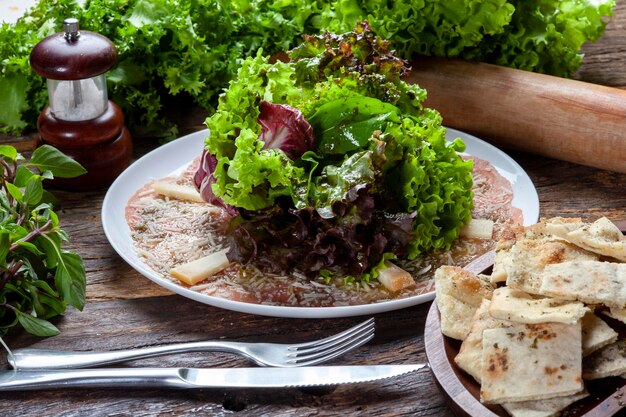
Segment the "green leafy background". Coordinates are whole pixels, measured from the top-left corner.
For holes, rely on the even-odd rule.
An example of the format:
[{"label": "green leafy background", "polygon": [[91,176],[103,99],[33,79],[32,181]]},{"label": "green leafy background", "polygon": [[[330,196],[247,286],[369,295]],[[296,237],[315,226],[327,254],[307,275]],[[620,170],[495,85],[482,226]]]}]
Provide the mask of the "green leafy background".
[{"label": "green leafy background", "polygon": [[46,81],[32,72],[28,63],[29,54],[34,45],[45,37],[61,30],[63,19],[72,16],[80,19],[82,28],[100,33],[111,39],[118,48],[120,62],[108,75],[110,97],[122,106],[134,135],[151,135],[173,138],[177,132],[175,125],[163,117],[163,109],[177,100],[188,100],[213,113],[219,94],[236,72],[244,58],[255,55],[261,48],[266,55],[287,50],[298,44],[302,33],[316,34],[325,31],[348,32],[358,20],[368,19],[374,31],[384,38],[392,39],[399,54],[405,58],[420,54],[461,57],[563,76],[571,75],[581,63],[580,48],[584,42],[596,40],[603,33],[606,17],[612,13],[615,0],[404,0],[385,2],[374,0],[311,1],[307,0],[82,0],[41,0],[37,6],[15,24],[3,24],[0,30],[0,132],[18,135],[34,128],[38,114],[47,103]]}]

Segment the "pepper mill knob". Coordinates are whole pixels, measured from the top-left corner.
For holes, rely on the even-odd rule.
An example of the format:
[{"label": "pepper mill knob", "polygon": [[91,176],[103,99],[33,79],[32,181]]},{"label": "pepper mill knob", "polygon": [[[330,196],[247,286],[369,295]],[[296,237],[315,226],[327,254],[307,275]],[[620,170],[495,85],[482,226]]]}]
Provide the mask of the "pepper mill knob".
[{"label": "pepper mill knob", "polygon": [[68,18],[63,21],[63,26],[65,33],[65,38],[70,41],[74,40],[80,36],[79,29],[79,23],[78,19],[74,18]]}]

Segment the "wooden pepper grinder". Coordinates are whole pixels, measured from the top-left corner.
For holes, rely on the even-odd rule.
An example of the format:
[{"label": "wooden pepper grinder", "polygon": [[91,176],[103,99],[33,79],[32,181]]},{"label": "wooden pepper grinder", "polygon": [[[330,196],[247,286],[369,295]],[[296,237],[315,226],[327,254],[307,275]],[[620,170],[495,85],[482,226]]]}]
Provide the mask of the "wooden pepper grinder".
[{"label": "wooden pepper grinder", "polygon": [[83,165],[88,172],[84,175],[69,179],[54,179],[54,186],[70,190],[82,190],[102,188],[108,185],[130,164],[132,156],[132,139],[124,123],[124,117],[120,108],[108,99],[105,73],[117,63],[117,50],[110,40],[99,34],[87,31],[79,31],[78,19],[68,18],[63,23],[64,31],[45,38],[34,47],[30,55],[30,65],[36,73],[47,79],[49,104],[39,116],[37,125],[42,143],[54,146]]}]

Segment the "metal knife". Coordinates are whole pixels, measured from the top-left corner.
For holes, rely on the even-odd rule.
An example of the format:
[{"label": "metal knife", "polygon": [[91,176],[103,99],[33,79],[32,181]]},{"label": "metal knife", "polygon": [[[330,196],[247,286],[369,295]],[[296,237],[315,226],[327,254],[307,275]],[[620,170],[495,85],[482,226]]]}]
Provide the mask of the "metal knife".
[{"label": "metal knife", "polygon": [[174,388],[183,389],[206,388],[273,388],[327,386],[366,382],[389,378],[420,370],[428,366],[424,364],[401,364],[403,365],[333,366],[318,366],[294,368],[121,368],[42,370],[14,370],[0,371],[0,391],[35,390],[35,389],[104,387],[113,388],[121,387],[132,388]]}]

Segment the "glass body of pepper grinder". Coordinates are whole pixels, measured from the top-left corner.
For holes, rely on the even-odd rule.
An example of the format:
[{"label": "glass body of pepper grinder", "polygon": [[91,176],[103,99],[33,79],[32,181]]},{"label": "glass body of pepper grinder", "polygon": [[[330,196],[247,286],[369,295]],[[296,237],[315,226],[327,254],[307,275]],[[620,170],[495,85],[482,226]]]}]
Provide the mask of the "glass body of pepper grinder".
[{"label": "glass body of pepper grinder", "polygon": [[54,186],[70,190],[82,190],[106,187],[130,164],[132,157],[132,139],[124,123],[124,117],[120,108],[108,99],[105,73],[117,63],[117,50],[110,40],[99,34],[87,31],[79,31],[78,19],[68,18],[63,23],[64,31],[45,38],[34,47],[30,55],[30,65],[36,73],[47,79],[49,104],[39,116],[37,126],[42,143],[54,146],[83,165],[87,171],[85,175],[69,179],[54,179]]}]

